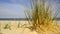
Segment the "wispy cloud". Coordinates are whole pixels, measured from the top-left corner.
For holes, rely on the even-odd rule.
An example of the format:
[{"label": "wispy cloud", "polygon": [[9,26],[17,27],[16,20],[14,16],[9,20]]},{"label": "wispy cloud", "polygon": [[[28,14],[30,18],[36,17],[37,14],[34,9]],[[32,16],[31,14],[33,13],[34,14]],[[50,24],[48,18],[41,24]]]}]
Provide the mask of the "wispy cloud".
[{"label": "wispy cloud", "polygon": [[[31,2],[30,0],[0,0],[0,18],[25,18],[25,14],[24,13],[25,9],[29,10],[31,5],[30,6]],[[55,8],[52,13],[53,14],[56,12],[54,11],[60,10],[60,0],[51,0],[51,4],[53,7],[54,8]],[[57,17],[59,17],[60,19],[60,12]]]},{"label": "wispy cloud", "polygon": [[12,18],[24,18],[25,17],[24,13],[25,9],[26,9],[28,8],[24,6],[19,4],[13,4],[3,3],[1,4],[0,5],[0,18],[9,18],[7,17]]}]

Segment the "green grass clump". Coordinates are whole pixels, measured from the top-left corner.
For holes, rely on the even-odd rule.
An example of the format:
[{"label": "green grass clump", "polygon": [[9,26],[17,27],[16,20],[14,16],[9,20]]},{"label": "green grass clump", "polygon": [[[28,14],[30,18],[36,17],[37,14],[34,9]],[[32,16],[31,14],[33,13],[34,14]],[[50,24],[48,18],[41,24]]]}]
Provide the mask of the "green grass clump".
[{"label": "green grass clump", "polygon": [[8,24],[6,24],[4,28],[5,29],[10,29],[11,31],[10,25]]}]

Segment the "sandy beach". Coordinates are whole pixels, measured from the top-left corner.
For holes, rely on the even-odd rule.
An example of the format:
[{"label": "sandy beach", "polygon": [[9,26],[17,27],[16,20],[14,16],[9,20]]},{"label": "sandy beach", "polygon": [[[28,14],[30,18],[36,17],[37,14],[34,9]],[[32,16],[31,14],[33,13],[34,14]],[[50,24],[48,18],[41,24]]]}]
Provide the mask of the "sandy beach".
[{"label": "sandy beach", "polygon": [[[18,28],[18,23],[22,24],[20,25],[27,24],[28,26],[28,21],[18,21],[8,20],[10,21],[4,20],[0,20],[0,27],[1,31],[0,32],[4,34],[39,34],[35,31],[31,31],[30,29],[26,28]],[[11,30],[9,29],[4,29],[4,28],[6,24],[9,24],[11,26]],[[57,23],[53,23],[56,25],[58,25],[56,26],[60,28],[60,21],[53,21]],[[54,33],[52,33],[52,34],[56,34]],[[46,33],[48,34],[47,31]],[[51,33],[50,33],[50,34],[51,34]]]}]

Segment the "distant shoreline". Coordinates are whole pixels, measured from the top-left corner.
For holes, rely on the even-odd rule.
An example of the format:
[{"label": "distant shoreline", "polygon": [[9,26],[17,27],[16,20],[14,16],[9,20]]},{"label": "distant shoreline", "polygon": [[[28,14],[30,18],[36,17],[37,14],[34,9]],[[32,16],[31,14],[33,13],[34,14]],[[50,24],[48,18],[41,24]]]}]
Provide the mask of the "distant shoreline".
[{"label": "distant shoreline", "polygon": [[[0,18],[0,20],[33,20],[30,18]],[[60,18],[56,18],[53,20],[60,20]]]},{"label": "distant shoreline", "polygon": [[31,20],[33,19],[25,18],[0,18],[0,20],[25,20],[23,21],[27,20]]}]

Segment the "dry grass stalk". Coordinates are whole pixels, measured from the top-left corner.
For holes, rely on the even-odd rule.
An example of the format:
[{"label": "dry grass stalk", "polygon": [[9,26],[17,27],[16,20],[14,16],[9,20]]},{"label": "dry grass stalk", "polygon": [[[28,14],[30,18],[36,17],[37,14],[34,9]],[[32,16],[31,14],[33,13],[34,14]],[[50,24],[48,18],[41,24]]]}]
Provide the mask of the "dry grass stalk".
[{"label": "dry grass stalk", "polygon": [[[52,31],[58,34],[60,34],[60,29],[52,24],[53,23],[53,20],[54,18],[52,18],[52,16],[51,16],[51,10],[50,10],[50,6],[48,5],[49,3],[45,6],[45,3],[44,0],[33,0],[33,10],[32,10],[32,14],[31,17],[32,17],[32,27],[31,28],[33,30],[37,31],[40,34],[42,32],[42,33],[47,31]],[[42,32],[42,31],[44,31]],[[45,34],[45,33],[44,33]]]}]

